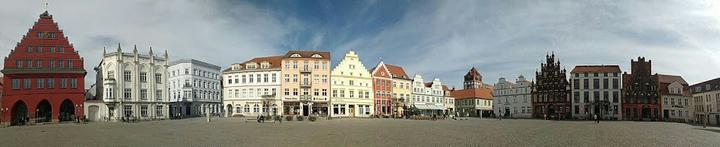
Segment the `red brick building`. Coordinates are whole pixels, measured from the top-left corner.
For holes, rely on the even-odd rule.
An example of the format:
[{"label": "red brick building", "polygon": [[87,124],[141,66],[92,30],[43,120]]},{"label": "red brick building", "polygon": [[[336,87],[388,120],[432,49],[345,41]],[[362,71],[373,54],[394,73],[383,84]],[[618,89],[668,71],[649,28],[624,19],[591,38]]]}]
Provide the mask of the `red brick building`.
[{"label": "red brick building", "polygon": [[2,108],[10,110],[2,112],[2,121],[6,124],[10,121],[10,125],[22,125],[28,123],[34,123],[68,121],[72,121],[83,115],[82,105],[84,101],[84,77],[86,73],[83,67],[84,63],[82,59],[64,35],[48,12],[44,12],[8,56],[4,59],[3,82],[7,86],[3,89],[2,98]]},{"label": "red brick building", "polygon": [[388,68],[382,60],[378,65],[371,70],[373,81],[373,90],[375,94],[374,99],[375,110],[374,114],[381,116],[393,116],[393,104],[392,99],[393,93],[392,88],[393,90],[393,82],[391,74]]},{"label": "red brick building", "polygon": [[561,68],[560,62],[555,60],[554,52],[552,55],[546,55],[546,63],[541,63],[541,68],[539,72],[536,72],[536,83],[533,84],[532,93],[532,97],[533,117],[536,118],[561,119],[567,119],[571,118],[571,103],[569,95],[570,94],[569,83],[566,78],[566,70]]},{"label": "red brick building", "polygon": [[638,61],[631,60],[631,74],[624,73],[622,78],[623,82],[623,87],[622,112],[624,120],[663,120],[660,111],[661,105],[658,87],[658,74],[651,74],[651,60],[646,61],[644,57],[638,57]]}]

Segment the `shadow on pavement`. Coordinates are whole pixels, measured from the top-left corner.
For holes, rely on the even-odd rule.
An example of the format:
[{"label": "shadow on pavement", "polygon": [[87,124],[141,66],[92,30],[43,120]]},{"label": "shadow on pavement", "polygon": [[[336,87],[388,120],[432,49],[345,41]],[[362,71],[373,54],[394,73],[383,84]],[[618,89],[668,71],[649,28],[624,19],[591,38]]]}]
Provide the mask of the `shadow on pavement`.
[{"label": "shadow on pavement", "polygon": [[718,133],[720,133],[720,130],[716,129],[704,128],[696,128],[694,129],[708,131]]}]

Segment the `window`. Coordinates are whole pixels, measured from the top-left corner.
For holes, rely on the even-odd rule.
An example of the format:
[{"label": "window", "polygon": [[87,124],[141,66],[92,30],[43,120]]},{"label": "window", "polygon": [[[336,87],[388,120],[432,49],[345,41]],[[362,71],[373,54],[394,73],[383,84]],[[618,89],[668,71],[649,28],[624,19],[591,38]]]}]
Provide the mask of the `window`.
[{"label": "window", "polygon": [[[593,79],[593,88],[596,89],[600,89],[600,80],[598,79]],[[596,74],[597,76],[597,73]]]},{"label": "window", "polygon": [[67,82],[68,82],[66,78],[61,78],[60,81],[61,79],[60,84],[60,88],[68,88],[67,85],[68,87]]},{"label": "window", "polygon": [[32,53],[33,51],[33,47],[32,46],[28,46],[27,51],[28,53]]},{"label": "window", "polygon": [[75,78],[71,79],[71,85],[70,83],[71,88],[75,88],[73,89],[77,88],[78,88],[78,87],[77,83],[78,85],[77,81],[78,83],[77,79],[73,79]]},{"label": "window", "polygon": [[147,96],[147,90],[145,89],[141,89],[140,94],[141,101],[142,100],[147,100],[148,99]]},{"label": "window", "polygon": [[594,91],[593,94],[593,102],[596,102],[600,100],[600,92],[598,91]]},{"label": "window", "polygon": [[164,112],[163,114],[163,106],[161,105],[157,105],[156,108],[156,116],[163,116]]},{"label": "window", "polygon": [[23,68],[23,60],[16,60],[16,68]]},{"label": "window", "polygon": [[44,88],[44,84],[45,82],[43,78],[40,78],[36,80],[36,88],[40,89],[38,88]]},{"label": "window", "polygon": [[607,79],[603,79],[603,88],[605,89],[609,89],[609,80]]},{"label": "window", "polygon": [[[253,79],[254,79],[252,74],[250,74],[249,77],[249,83],[253,83]],[[243,80],[244,80],[244,79],[243,78]],[[244,83],[244,82],[243,81],[243,83]]]},{"label": "window", "polygon": [[162,84],[163,80],[162,79],[162,74],[155,74],[155,82],[158,84]]},{"label": "window", "polygon": [[579,103],[580,101],[580,93],[576,91],[575,93],[574,91],[573,98],[575,99],[573,99],[575,103]]},{"label": "window", "polygon": [[589,92],[586,91],[582,94],[584,94],[584,102],[587,103],[589,102]]},{"label": "window", "polygon": [[147,117],[148,116],[147,112],[148,106],[146,105],[141,105],[141,117]]},{"label": "window", "polygon": [[609,92],[608,91],[604,91],[603,94],[603,100],[605,101],[609,101]]},{"label": "window", "polygon": [[619,83],[618,79],[613,79],[612,82],[613,82],[612,86],[613,84],[612,88],[614,89],[618,89],[619,85],[618,87]]},{"label": "window", "polygon": [[123,107],[123,111],[125,116],[132,116],[132,105],[124,105]]},{"label": "window", "polygon": [[123,76],[124,81],[129,82],[131,82],[131,72],[129,71],[124,71]]},{"label": "window", "polygon": [[262,82],[261,79],[261,74],[256,74],[256,79],[257,77],[256,82],[258,83]]},{"label": "window", "polygon": [[19,84],[20,86],[20,80],[18,79],[12,79],[12,89],[18,89],[20,88]]},{"label": "window", "polygon": [[[589,79],[584,79],[583,82],[583,88],[585,89],[589,89]],[[586,74],[585,76],[587,76]]]},{"label": "window", "polygon": [[133,91],[129,88],[125,88],[127,89],[124,89],[123,98],[126,100],[130,100],[131,98],[131,91]]},{"label": "window", "polygon": [[156,100],[162,100],[163,96],[161,95],[163,94],[162,90],[156,90],[155,96]]},{"label": "window", "polygon": [[146,82],[147,80],[147,76],[146,78],[147,74],[146,72],[140,72],[140,81],[142,82]]},{"label": "window", "polygon": [[263,81],[264,83],[268,83],[269,81],[269,75],[268,74],[264,74],[263,77]]},{"label": "window", "polygon": [[618,91],[613,91],[613,101],[612,99],[613,103],[617,103],[619,98],[619,96]]},{"label": "window", "polygon": [[31,87],[31,79],[24,79],[23,88],[26,89],[30,89]]},{"label": "window", "polygon": [[272,75],[272,80],[271,78],[272,83],[276,83],[277,81],[277,76],[274,72]]},{"label": "window", "polygon": [[55,84],[54,80],[55,82],[55,79],[53,78],[48,78],[47,81],[48,79],[47,83],[48,81],[47,88],[51,89],[54,88]]},{"label": "window", "polygon": [[[579,89],[580,87],[580,83],[579,79],[574,79],[573,82],[573,89]],[[577,73],[576,76],[578,75]]]}]

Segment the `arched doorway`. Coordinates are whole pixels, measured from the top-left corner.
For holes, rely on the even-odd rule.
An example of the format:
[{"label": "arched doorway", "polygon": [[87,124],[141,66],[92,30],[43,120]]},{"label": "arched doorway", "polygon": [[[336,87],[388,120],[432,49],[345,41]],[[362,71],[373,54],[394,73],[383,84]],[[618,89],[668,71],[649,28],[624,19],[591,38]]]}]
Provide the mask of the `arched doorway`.
[{"label": "arched doorway", "polygon": [[13,106],[11,113],[11,125],[24,125],[26,122],[28,116],[28,112],[27,105],[22,101],[17,101]]},{"label": "arched doorway", "polygon": [[66,99],[61,103],[59,117],[60,121],[73,121],[75,118],[75,108],[73,102],[68,99]]},{"label": "arched doorway", "polygon": [[88,119],[91,121],[99,121],[100,116],[99,115],[99,106],[95,105],[92,105],[88,107]]},{"label": "arched doorway", "polygon": [[225,107],[227,107],[226,112],[226,117],[230,117],[231,115],[234,111],[232,110],[233,108],[231,104],[229,104]]},{"label": "arched doorway", "polygon": [[40,123],[41,122],[48,122],[52,121],[52,109],[51,105],[48,101],[44,99],[39,103],[38,104],[36,108],[36,122]]}]

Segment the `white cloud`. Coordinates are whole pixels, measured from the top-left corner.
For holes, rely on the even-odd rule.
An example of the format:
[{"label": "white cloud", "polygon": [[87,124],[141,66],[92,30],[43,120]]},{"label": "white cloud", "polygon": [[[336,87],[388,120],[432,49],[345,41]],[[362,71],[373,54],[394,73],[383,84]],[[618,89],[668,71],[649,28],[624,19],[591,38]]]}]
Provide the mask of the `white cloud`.
[{"label": "white cloud", "polygon": [[694,3],[687,1],[656,1],[650,2],[620,1],[555,1],[551,2],[526,0],[528,1],[436,1],[426,4],[414,5],[395,25],[389,26],[379,33],[365,38],[359,38],[342,45],[341,48],[368,48],[360,53],[375,56],[384,56],[387,63],[404,65],[412,73],[420,73],[427,77],[438,76],[445,82],[459,87],[463,76],[471,66],[475,66],[483,73],[485,82],[494,83],[500,76],[512,79],[523,73],[527,78],[534,78],[534,71],[544,59],[546,52],[554,51],[568,71],[578,64],[619,64],[625,70],[629,70],[630,59],[644,56],[653,61],[653,72],[665,74],[681,74],[690,84],[715,78],[719,75],[715,72],[706,72],[720,70],[720,45],[720,16],[717,12],[719,3],[714,1],[701,1]]},{"label": "white cloud", "polygon": [[[193,58],[216,64],[226,68],[230,63],[241,62],[255,56],[264,56],[282,53],[282,49],[277,47],[287,38],[286,35],[302,24],[293,18],[285,17],[270,10],[259,9],[250,4],[242,3],[236,3],[228,9],[219,9],[226,4],[214,1],[175,0],[153,1],[132,0],[124,1],[102,1],[66,0],[50,3],[49,10],[76,48],[85,59],[85,68],[88,72],[86,83],[93,83],[94,75],[93,67],[99,63],[103,47],[107,46],[108,52],[115,51],[117,43],[121,43],[125,52],[130,52],[133,44],[137,44],[139,51],[146,54],[151,45],[155,54],[160,54],[167,49],[171,60],[183,58]],[[33,23],[43,10],[41,2],[21,0],[4,1],[0,8],[0,19],[3,23],[0,27],[0,48],[7,49],[0,52],[3,56],[7,56],[9,51]]]}]

